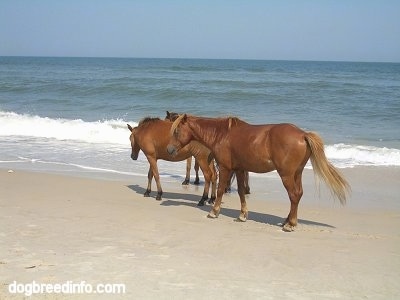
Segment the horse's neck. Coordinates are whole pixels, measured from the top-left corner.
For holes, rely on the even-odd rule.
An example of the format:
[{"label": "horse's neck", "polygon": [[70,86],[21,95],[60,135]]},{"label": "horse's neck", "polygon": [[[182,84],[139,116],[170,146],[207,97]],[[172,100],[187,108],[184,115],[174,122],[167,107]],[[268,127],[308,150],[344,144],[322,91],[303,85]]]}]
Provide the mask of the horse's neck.
[{"label": "horse's neck", "polygon": [[220,141],[225,134],[226,136],[225,128],[218,123],[218,121],[211,121],[207,120],[207,121],[196,120],[196,121],[189,125],[191,129],[196,140],[197,140],[203,144],[209,149],[213,149],[214,145]]}]

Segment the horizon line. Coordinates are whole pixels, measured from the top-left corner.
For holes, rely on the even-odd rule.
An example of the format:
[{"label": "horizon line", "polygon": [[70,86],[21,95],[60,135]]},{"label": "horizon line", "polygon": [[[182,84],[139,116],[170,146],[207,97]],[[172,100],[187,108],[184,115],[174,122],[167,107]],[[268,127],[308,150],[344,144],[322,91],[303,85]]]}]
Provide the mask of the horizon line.
[{"label": "horizon line", "polygon": [[233,60],[252,61],[278,61],[309,62],[326,62],[349,63],[386,63],[399,64],[400,62],[392,61],[386,61],[364,60],[329,60],[307,59],[272,59],[250,58],[211,58],[195,57],[191,58],[187,57],[160,57],[122,56],[72,56],[54,55],[50,56],[46,55],[0,55],[0,57],[27,58],[74,58],[97,59],[146,59],[185,60],[228,60],[235,61]]}]

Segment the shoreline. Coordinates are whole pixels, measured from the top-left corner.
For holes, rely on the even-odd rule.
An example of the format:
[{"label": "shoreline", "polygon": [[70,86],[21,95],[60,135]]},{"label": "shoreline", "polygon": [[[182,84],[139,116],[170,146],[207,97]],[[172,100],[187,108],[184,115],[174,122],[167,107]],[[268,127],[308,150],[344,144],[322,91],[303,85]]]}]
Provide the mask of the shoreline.
[{"label": "shoreline", "polygon": [[[374,209],[385,207],[389,209],[400,209],[400,203],[396,194],[400,192],[400,186],[396,187],[400,181],[400,167],[394,166],[357,166],[350,168],[337,168],[351,185],[351,190],[347,198],[347,202],[343,207],[355,209],[361,208]],[[124,174],[109,172],[94,171],[54,170],[7,168],[0,167],[0,175],[9,172],[19,173],[52,175],[80,179],[84,179],[125,184],[133,184],[138,185],[138,189],[142,188],[144,193],[147,183],[147,174]],[[246,197],[255,198],[267,201],[285,201],[289,204],[289,199],[279,176],[275,170],[271,172],[259,174],[250,173],[249,181],[252,193]],[[306,168],[303,172],[303,187],[304,193],[300,202],[300,207],[304,203],[326,207],[341,207],[340,203],[331,196],[325,183],[314,176],[313,170]],[[181,183],[184,179],[184,165],[181,161],[181,173],[176,175],[166,172],[164,165],[160,173],[160,178],[164,193],[173,188],[177,189],[181,187],[183,191],[199,192],[199,196],[204,186],[204,177],[200,170],[200,185],[193,185],[195,174],[192,166],[189,186],[182,186]],[[232,192],[224,195],[224,197],[238,197],[236,181],[232,185]],[[155,198],[156,190],[155,180],[153,179],[151,197]],[[384,202],[375,200],[379,197],[383,197]]]},{"label": "shoreline", "polygon": [[[155,183],[150,197],[143,198],[147,177],[133,177],[128,180],[106,180],[15,170],[12,174],[0,168],[0,207],[3,216],[0,220],[1,235],[0,246],[0,298],[20,299],[21,295],[8,294],[8,287],[14,280],[20,283],[38,282],[43,283],[59,283],[84,280],[89,283],[126,283],[126,295],[115,295],[121,299],[136,297],[145,298],[205,299],[217,295],[220,299],[259,298],[273,299],[346,298],[365,298],[384,299],[398,297],[400,236],[397,229],[400,224],[400,205],[398,201],[400,168],[368,168],[340,169],[352,186],[352,194],[344,208],[333,200],[322,182],[319,196],[311,170],[304,170],[304,194],[299,206],[299,224],[293,233],[284,233],[279,225],[289,211],[289,201],[278,175],[265,178],[250,177],[251,194],[247,198],[249,217],[246,223],[234,222],[240,211],[239,199],[236,190],[224,196],[219,219],[211,220],[206,217],[211,206],[196,207],[204,186],[181,186],[180,177],[161,180],[164,192],[162,201],[155,201]],[[74,295],[74,299],[96,299],[91,295]],[[53,295],[36,295],[40,300]],[[72,295],[57,295],[60,300]]]}]

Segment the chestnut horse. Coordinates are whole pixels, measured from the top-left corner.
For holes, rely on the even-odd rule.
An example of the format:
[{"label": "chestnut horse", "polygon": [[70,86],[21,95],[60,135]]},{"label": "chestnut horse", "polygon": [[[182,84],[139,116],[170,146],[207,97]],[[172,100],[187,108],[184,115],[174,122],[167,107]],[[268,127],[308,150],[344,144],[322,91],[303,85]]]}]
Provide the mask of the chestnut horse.
[{"label": "chestnut horse", "polygon": [[157,194],[156,199],[161,200],[163,191],[161,186],[157,164],[157,160],[161,159],[169,161],[181,161],[193,156],[198,160],[200,168],[203,172],[205,180],[205,184],[202,197],[198,204],[200,207],[208,199],[208,195],[211,181],[212,188],[211,197],[209,202],[213,204],[216,194],[216,185],[217,177],[212,156],[210,150],[201,144],[195,141],[182,148],[176,156],[172,157],[168,154],[166,150],[169,140],[170,129],[173,123],[169,121],[160,120],[159,118],[146,118],[139,122],[138,126],[133,128],[128,124],[128,128],[131,132],[130,139],[132,149],[131,156],[132,160],[137,160],[140,149],[144,153],[150,165],[148,173],[148,184],[144,196],[149,197],[151,190],[151,183],[154,175],[157,187]]},{"label": "chestnut horse", "polygon": [[[182,183],[182,185],[188,185],[190,182],[190,173],[192,161],[192,157],[188,157],[186,161],[186,175],[185,179]],[[194,169],[195,171],[195,179],[193,183],[197,186],[200,182],[199,175],[199,165],[196,159],[195,161]],[[172,112],[166,111],[166,115],[165,120],[174,121],[179,117],[179,114],[175,112]]]},{"label": "chestnut horse", "polygon": [[177,151],[193,140],[197,140],[211,150],[220,168],[219,175],[220,179],[217,194],[217,198],[208,217],[214,218],[218,217],[220,211],[222,198],[227,180],[232,169],[237,175],[238,191],[241,203],[241,212],[238,220],[246,221],[248,214],[244,193],[243,179],[245,171],[264,173],[277,170],[286,189],[291,203],[290,211],[283,226],[284,231],[293,231],[298,222],[297,218],[298,204],[303,194],[302,181],[302,171],[310,158],[315,174],[322,178],[330,189],[334,197],[338,198],[343,205],[346,201],[346,193],[350,190],[350,186],[345,179],[333,165],[326,158],[322,139],[316,133],[304,131],[292,124],[277,124],[251,125],[237,118],[204,118],[189,116],[185,114],[176,119],[171,129],[171,140],[167,150],[172,156],[176,155]]},{"label": "chestnut horse", "polygon": [[[187,159],[186,173],[186,177],[182,184],[185,185],[189,184],[191,164],[192,160],[192,159],[191,157]],[[166,111],[166,115],[165,120],[175,121],[180,115],[179,113]],[[235,174],[236,173],[232,172],[227,183],[227,185],[225,189],[225,192],[230,192],[231,190],[231,186],[234,180]],[[245,182],[244,180],[245,188],[245,194],[250,194],[249,177],[249,175],[247,171],[245,173]],[[194,183],[195,184],[199,184],[199,174],[198,176],[199,166],[196,159],[194,168],[196,176]]]}]

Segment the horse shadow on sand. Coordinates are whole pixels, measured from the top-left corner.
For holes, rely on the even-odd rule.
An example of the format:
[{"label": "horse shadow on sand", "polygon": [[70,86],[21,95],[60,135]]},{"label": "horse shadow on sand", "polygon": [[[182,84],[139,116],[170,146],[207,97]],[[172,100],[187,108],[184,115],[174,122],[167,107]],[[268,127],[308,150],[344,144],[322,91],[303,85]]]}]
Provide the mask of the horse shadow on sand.
[{"label": "horse shadow on sand", "polygon": [[[211,209],[211,205],[197,206],[198,201],[202,197],[196,194],[187,193],[163,192],[162,198],[164,198],[160,201],[160,205],[165,206],[187,206],[202,210],[207,214]],[[248,220],[251,220],[260,223],[281,227],[286,217],[278,216],[270,214],[257,212],[249,210]],[[226,208],[222,206],[221,208],[220,215],[228,216],[236,220],[240,212],[240,208],[236,209]],[[334,228],[336,227],[328,224],[298,218],[298,222],[299,224],[329,228]],[[127,187],[133,191],[139,194],[143,195],[146,189],[138,185],[128,185]],[[150,197],[146,197],[150,200],[158,201],[154,199],[158,191],[152,191]],[[290,204],[288,202],[288,209],[290,208]],[[238,204],[239,206],[239,198],[237,198]]]}]

